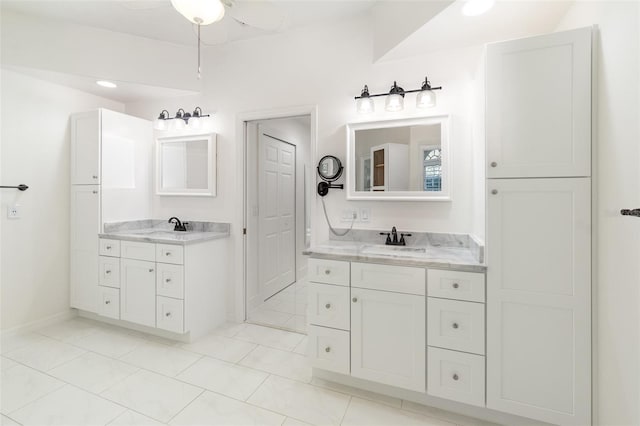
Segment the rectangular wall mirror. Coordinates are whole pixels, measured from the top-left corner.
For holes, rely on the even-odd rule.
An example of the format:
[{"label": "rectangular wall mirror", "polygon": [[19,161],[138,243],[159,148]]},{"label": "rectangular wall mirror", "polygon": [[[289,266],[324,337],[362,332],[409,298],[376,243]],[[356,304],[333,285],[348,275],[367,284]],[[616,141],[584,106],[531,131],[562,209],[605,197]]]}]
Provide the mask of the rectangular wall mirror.
[{"label": "rectangular wall mirror", "polygon": [[440,115],[428,117],[355,123],[347,124],[347,198],[369,200],[423,200],[446,201],[450,200],[450,184],[449,180],[451,160],[449,146],[449,115]]},{"label": "rectangular wall mirror", "polygon": [[216,196],[216,134],[206,134],[198,135],[158,138],[156,146],[157,169],[156,178],[157,195],[204,196]]}]

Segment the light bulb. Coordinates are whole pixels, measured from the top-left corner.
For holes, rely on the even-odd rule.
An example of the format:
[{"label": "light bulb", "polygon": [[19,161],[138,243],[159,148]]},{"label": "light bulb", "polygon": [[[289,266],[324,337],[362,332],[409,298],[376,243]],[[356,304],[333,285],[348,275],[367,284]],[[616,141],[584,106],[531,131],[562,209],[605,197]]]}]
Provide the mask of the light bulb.
[{"label": "light bulb", "polygon": [[207,25],[220,20],[224,17],[225,8],[220,0],[171,0],[171,3],[177,11],[194,24],[203,25]]},{"label": "light bulb", "polygon": [[174,121],[174,127],[173,125],[174,130],[184,130],[186,126],[186,124],[184,120],[179,118],[179,119],[172,120]]},{"label": "light bulb", "polygon": [[402,95],[396,94],[391,94],[387,96],[385,106],[385,110],[391,112],[395,112],[402,111],[404,107],[404,99]]},{"label": "light bulb", "polygon": [[363,97],[359,99],[358,99],[356,104],[356,108],[358,113],[365,114],[374,112],[375,108],[374,101],[369,97]]},{"label": "light bulb", "polygon": [[416,108],[428,108],[436,106],[436,96],[434,91],[430,90],[424,90],[419,92],[416,99]]},{"label": "light bulb", "polygon": [[167,126],[166,124],[166,120],[158,118],[154,122],[154,129],[159,130],[161,131],[166,130]]}]

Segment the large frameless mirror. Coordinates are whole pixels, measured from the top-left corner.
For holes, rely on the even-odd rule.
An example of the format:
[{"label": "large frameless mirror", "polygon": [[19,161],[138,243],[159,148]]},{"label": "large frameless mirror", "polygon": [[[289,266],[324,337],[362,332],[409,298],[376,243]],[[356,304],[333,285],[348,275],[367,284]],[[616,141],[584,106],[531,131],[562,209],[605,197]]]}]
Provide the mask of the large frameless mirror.
[{"label": "large frameless mirror", "polygon": [[216,196],[216,143],[215,134],[208,134],[204,135],[158,138],[157,143],[157,165],[156,186],[158,195],[205,196]]},{"label": "large frameless mirror", "polygon": [[356,123],[347,124],[347,148],[348,153],[347,168],[347,199],[382,200],[424,200],[445,201],[450,200],[450,183],[449,116],[442,115],[429,117]]}]

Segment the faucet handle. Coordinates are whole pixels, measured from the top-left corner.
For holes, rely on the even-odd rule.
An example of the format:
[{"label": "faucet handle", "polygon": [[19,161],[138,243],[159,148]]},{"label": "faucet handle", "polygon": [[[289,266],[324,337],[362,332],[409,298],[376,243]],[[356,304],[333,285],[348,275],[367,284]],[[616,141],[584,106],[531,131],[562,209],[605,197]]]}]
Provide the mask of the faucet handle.
[{"label": "faucet handle", "polygon": [[412,234],[410,233],[401,233],[401,237],[399,242],[401,246],[402,245],[406,245],[406,242],[404,238],[406,236],[412,236]]},{"label": "faucet handle", "polygon": [[387,238],[386,239],[385,243],[386,245],[390,245],[392,241],[391,240],[390,233],[384,232],[380,232],[379,235],[386,235]]}]

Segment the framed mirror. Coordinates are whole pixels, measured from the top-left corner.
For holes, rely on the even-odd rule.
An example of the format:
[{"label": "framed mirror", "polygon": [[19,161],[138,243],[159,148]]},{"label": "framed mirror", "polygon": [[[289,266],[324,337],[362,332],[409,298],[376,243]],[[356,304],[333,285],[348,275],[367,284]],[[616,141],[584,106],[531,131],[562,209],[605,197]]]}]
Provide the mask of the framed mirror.
[{"label": "framed mirror", "polygon": [[156,191],[158,195],[185,196],[216,196],[216,134],[206,134],[204,135],[196,135],[158,138],[156,146]]},{"label": "framed mirror", "polygon": [[420,200],[447,201],[451,200],[449,175],[451,175],[451,156],[449,146],[449,115],[439,115],[438,116],[369,122],[351,123],[347,125],[347,198],[353,200]]}]

